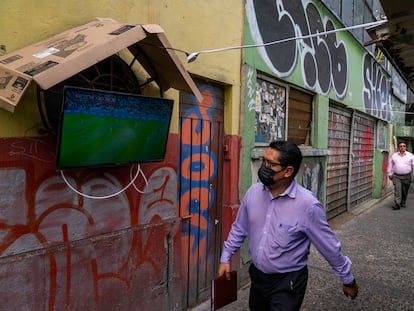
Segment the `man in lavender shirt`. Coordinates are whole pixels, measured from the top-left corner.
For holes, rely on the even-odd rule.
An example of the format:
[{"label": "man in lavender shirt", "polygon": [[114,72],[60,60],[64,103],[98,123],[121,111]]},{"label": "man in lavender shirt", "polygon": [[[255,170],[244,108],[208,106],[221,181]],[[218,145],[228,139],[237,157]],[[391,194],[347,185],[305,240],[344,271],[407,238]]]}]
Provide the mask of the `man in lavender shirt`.
[{"label": "man in lavender shirt", "polygon": [[394,187],[394,200],[395,206],[392,207],[393,210],[398,210],[402,207],[405,207],[407,197],[411,182],[414,177],[413,173],[414,171],[414,155],[406,150],[406,143],[401,141],[398,145],[399,151],[395,153],[390,157],[388,165],[388,175],[390,180],[392,180]]},{"label": "man in lavender shirt", "polygon": [[300,185],[294,180],[302,161],[302,155],[300,150],[295,144],[285,141],[273,141],[264,153],[262,165],[259,170],[258,175],[261,182],[251,186],[244,196],[235,221],[232,225],[228,238],[224,243],[218,274],[226,274],[229,278],[231,256],[240,248],[245,238],[249,237],[249,252],[252,258],[252,263],[249,268],[251,283],[249,301],[250,310],[257,311],[288,311],[299,310],[302,304],[306,289],[308,277],[307,261],[311,242],[330,264],[334,272],[342,281],[344,294],[354,300],[358,293],[358,286],[351,271],[351,260],[342,254],[341,245],[328,223],[322,205],[311,192]]}]

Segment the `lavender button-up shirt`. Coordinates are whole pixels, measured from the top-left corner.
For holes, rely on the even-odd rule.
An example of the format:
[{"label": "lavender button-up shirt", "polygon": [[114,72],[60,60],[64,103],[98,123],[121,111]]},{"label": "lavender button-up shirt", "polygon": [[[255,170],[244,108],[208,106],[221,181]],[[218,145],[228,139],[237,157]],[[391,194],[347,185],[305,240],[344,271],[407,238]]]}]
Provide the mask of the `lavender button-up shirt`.
[{"label": "lavender button-up shirt", "polygon": [[261,183],[254,184],[247,191],[239,209],[238,214],[227,239],[224,244],[220,262],[230,262],[231,257],[241,246],[245,238],[249,237],[249,252],[256,267],[265,273],[284,273],[298,270],[307,265],[309,251],[311,242],[330,264],[336,274],[346,284],[352,282],[354,278],[351,272],[351,260],[342,254],[340,242],[328,224],[322,205],[311,192],[301,186],[294,180],[286,191],[277,197],[273,197],[270,191]]}]

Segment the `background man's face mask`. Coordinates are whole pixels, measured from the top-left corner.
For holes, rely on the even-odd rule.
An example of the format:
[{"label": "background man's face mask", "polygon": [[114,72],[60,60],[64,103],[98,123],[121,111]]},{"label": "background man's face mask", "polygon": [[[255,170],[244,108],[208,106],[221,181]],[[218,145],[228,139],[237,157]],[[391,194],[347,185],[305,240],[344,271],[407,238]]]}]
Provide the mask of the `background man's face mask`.
[{"label": "background man's face mask", "polygon": [[276,172],[270,168],[262,164],[260,168],[259,167],[258,176],[259,180],[266,186],[268,187],[274,184],[276,182],[273,180],[273,176],[274,176]]}]

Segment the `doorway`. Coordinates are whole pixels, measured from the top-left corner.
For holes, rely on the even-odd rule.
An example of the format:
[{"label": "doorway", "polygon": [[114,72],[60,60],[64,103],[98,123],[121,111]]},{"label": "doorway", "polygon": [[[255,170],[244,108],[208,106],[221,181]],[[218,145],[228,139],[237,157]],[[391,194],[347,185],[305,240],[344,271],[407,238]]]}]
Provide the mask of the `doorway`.
[{"label": "doorway", "polygon": [[197,81],[197,85],[203,95],[203,103],[197,103],[195,97],[188,94],[180,94],[179,163],[179,215],[182,219],[182,271],[184,287],[183,303],[188,309],[206,300],[210,296],[211,279],[216,275],[221,247],[221,228],[223,151],[224,132],[223,128],[224,116],[224,91],[220,86]]}]

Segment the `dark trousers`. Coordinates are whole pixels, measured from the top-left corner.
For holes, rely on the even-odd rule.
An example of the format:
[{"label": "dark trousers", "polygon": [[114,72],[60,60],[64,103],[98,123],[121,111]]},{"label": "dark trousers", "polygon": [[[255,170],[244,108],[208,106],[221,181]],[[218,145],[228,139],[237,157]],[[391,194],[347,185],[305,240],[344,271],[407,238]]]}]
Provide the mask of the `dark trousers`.
[{"label": "dark trousers", "polygon": [[308,270],[306,266],[300,270],[287,273],[280,273],[268,274],[264,273],[251,264],[249,268],[249,272],[251,280],[250,294],[249,299],[249,307],[251,311],[296,311],[300,310],[304,297],[306,289],[308,277]]},{"label": "dark trousers", "polygon": [[412,176],[411,173],[403,175],[397,174],[393,174],[394,194],[394,198],[395,204],[400,205],[405,205],[408,193],[410,186]]}]

